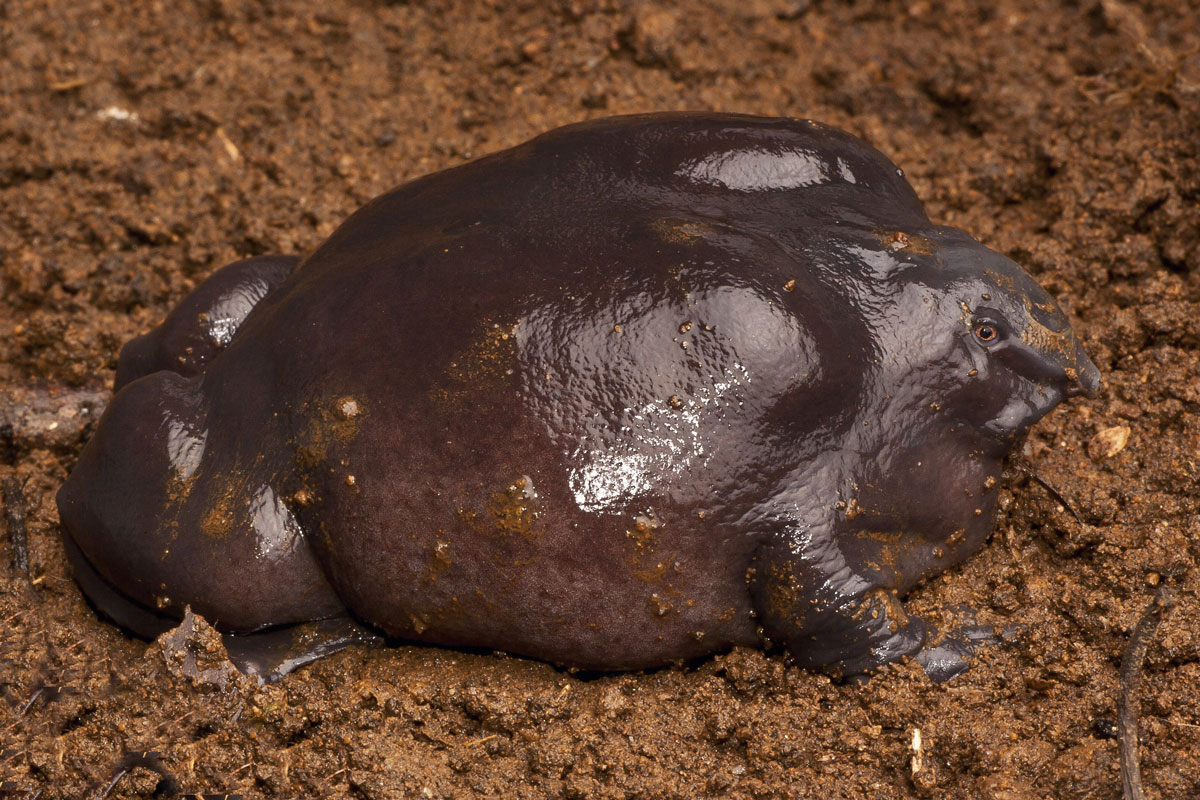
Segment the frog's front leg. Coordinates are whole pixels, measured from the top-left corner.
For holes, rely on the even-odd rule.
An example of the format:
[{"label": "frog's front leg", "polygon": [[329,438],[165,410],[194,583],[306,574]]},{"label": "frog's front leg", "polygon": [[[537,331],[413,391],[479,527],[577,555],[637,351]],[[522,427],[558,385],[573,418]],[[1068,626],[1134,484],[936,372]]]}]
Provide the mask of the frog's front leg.
[{"label": "frog's front leg", "polygon": [[927,628],[924,620],[906,614],[895,590],[856,570],[848,563],[831,524],[808,528],[797,527],[782,533],[758,549],[748,579],[755,608],[767,637],[785,644],[801,666],[819,668],[844,676],[858,675],[918,652],[925,641]]}]

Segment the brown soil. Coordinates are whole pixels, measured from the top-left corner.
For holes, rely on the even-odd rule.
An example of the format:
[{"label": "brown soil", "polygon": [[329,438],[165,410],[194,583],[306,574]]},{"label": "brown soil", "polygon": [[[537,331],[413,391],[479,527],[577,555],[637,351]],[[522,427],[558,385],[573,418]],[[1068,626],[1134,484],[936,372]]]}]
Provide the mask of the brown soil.
[{"label": "brown soil", "polygon": [[[109,797],[198,792],[287,797],[870,798],[1120,798],[1115,735],[1120,659],[1132,629],[1162,584],[1179,592],[1150,645],[1141,690],[1142,769],[1149,798],[1200,798],[1200,522],[1196,479],[1200,450],[1200,15],[1196,1],[897,0],[703,0],[686,9],[622,0],[446,2],[8,0],[0,5],[0,407],[11,428],[0,431],[0,478],[15,478],[27,505],[28,574],[15,565],[12,528],[0,531],[0,796],[59,798],[112,787]],[[1064,303],[1107,381],[1099,399],[1071,402],[1035,428],[1021,458],[1075,508],[1079,522],[1035,480],[1010,476],[994,537],[967,565],[917,589],[909,602],[920,611],[967,603],[988,623],[1026,626],[1017,643],[985,650],[966,676],[935,686],[912,664],[890,668],[865,685],[841,685],[758,651],[738,651],[683,668],[588,678],[517,658],[413,647],[342,652],[260,690],[214,666],[190,679],[170,642],[147,647],[94,616],[64,565],[53,497],[107,397],[119,344],[154,324],[190,287],[220,265],[247,254],[307,252],[357,206],[396,183],[519,142],[544,129],[590,116],[662,109],[712,109],[819,118],[863,135],[904,167],[937,221],[960,226],[1024,264]],[[913,730],[920,730],[923,757],[914,775]]]}]

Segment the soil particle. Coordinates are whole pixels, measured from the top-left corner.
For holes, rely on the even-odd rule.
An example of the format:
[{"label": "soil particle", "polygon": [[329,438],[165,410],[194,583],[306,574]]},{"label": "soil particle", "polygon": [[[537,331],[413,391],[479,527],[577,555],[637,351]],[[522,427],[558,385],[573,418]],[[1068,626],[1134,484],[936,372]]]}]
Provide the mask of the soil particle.
[{"label": "soil particle", "polygon": [[[20,797],[149,796],[172,789],[253,797],[454,798],[1068,798],[1114,800],[1121,795],[1115,727],[1120,658],[1140,614],[1163,583],[1177,593],[1147,650],[1141,684],[1141,774],[1148,798],[1200,797],[1199,469],[1200,420],[1200,8],[1188,0],[838,2],[569,0],[552,4],[351,0],[116,4],[99,0],[9,0],[0,14],[0,476],[23,487],[28,575],[13,567],[11,533],[0,533],[0,793]],[[999,485],[1003,511],[986,549],[960,567],[918,588],[908,600],[918,614],[962,604],[977,609],[980,624],[1021,627],[1012,643],[983,649],[967,674],[934,686],[913,663],[890,667],[865,684],[840,684],[794,667],[780,654],[740,650],[676,668],[634,674],[578,675],[515,657],[424,648],[348,649],[265,687],[188,675],[187,653],[224,675],[202,626],[183,638],[183,663],[97,619],[68,576],[52,498],[105,401],[120,344],[156,323],[184,293],[221,264],[257,253],[307,253],[356,207],[397,183],[519,142],[555,125],[606,114],[673,109],[711,109],[816,118],[862,135],[902,165],[937,221],[962,227],[1024,265],[1064,304],[1106,381],[1099,398],[1071,403],[1036,426],[1019,458],[1076,511],[1017,470]],[[921,766],[914,774],[914,730],[921,734]]]}]

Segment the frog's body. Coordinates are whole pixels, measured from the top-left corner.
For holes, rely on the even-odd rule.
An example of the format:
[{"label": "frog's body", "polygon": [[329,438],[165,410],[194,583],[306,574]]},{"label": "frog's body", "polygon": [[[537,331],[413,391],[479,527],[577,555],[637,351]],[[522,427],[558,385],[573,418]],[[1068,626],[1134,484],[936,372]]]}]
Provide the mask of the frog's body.
[{"label": "frog's body", "polygon": [[186,603],[227,631],[242,633],[347,614],[400,639],[501,649],[578,667],[616,669],[650,666],[759,640],[759,627],[805,663],[855,673],[920,650],[925,627],[904,615],[897,595],[977,550],[991,526],[1000,461],[1020,435],[1064,396],[1095,389],[1099,378],[1054,301],[1016,264],[953,229],[933,226],[894,165],[859,139],[816,123],[726,115],[667,114],[608,119],[559,129],[513,149],[406,184],[366,205],[303,263],[280,256],[238,263],[214,275],[156,330],[122,351],[118,393],[58,500],[76,565],[151,619],[179,617]]}]

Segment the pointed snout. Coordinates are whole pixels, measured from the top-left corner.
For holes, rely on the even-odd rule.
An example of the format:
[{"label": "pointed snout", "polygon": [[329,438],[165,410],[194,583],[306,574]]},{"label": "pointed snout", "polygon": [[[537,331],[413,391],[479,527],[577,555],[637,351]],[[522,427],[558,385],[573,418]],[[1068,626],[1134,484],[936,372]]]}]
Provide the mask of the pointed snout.
[{"label": "pointed snout", "polygon": [[1093,398],[1097,396],[1101,383],[1101,375],[1099,370],[1081,348],[1077,348],[1077,362],[1075,366],[1066,369],[1066,375],[1068,383],[1065,393],[1067,398],[1083,395],[1089,398]]}]

